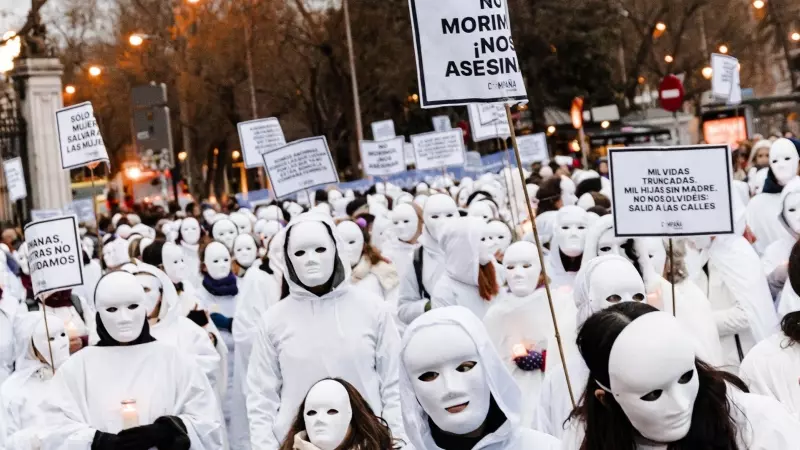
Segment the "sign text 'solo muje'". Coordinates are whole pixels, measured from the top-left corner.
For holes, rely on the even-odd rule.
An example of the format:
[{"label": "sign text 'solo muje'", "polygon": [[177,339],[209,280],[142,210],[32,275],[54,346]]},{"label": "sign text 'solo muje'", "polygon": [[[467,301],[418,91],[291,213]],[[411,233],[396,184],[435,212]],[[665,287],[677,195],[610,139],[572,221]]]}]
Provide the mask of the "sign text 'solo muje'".
[{"label": "sign text 'solo muje'", "polygon": [[715,204],[709,200],[709,193],[718,191],[714,184],[705,184],[697,183],[689,168],[652,168],[647,170],[647,176],[640,178],[641,186],[630,186],[624,188],[624,194],[633,194],[633,204],[628,206],[629,212],[639,212],[662,211],[670,212],[681,211],[703,211],[715,209]]},{"label": "sign text 'solo muje'", "polygon": [[67,152],[70,153],[87,149],[98,146],[102,147],[104,144],[98,128],[96,120],[90,111],[86,111],[81,113],[70,116],[70,123],[72,127],[72,134],[67,136],[67,141],[68,145]]}]

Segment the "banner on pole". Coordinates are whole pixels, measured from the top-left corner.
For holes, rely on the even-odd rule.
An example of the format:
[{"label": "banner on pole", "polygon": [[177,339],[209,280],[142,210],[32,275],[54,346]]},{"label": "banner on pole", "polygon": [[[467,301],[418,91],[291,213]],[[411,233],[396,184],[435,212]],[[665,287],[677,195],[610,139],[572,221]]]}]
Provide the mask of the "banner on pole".
[{"label": "banner on pole", "polygon": [[64,207],[64,215],[75,215],[80,223],[95,222],[94,206],[92,197],[75,200]]},{"label": "banner on pole", "polygon": [[74,216],[64,216],[31,223],[25,227],[24,233],[28,247],[28,253],[30,273],[34,296],[41,294],[83,285],[83,275],[82,270],[83,264],[80,242],[78,237],[77,220]]},{"label": "banner on pole", "polygon": [[275,149],[285,146],[286,142],[279,120],[276,118],[264,118],[237,123],[237,126],[245,167],[249,169],[261,166],[263,162],[261,155]]},{"label": "banner on pole", "polygon": [[438,132],[447,131],[452,128],[449,116],[443,115],[438,116],[434,116],[432,119],[434,131]]},{"label": "banner on pole", "polygon": [[64,215],[63,211],[58,209],[32,209],[31,212],[31,220],[35,222],[44,220],[56,217],[60,217]]},{"label": "banner on pole", "polygon": [[282,198],[300,191],[339,182],[338,174],[334,165],[325,137],[320,136],[295,141],[277,149],[272,150],[261,155],[268,176],[276,198]]},{"label": "banner on pole", "polygon": [[409,0],[422,107],[426,108],[475,103],[506,102],[519,102],[527,99],[523,77],[512,39],[510,18],[506,0]]},{"label": "banner on pole", "polygon": [[85,102],[56,111],[56,122],[60,145],[61,165],[64,170],[80,167],[94,162],[109,161],[107,151],[97,122],[93,113],[93,108],[91,102]]},{"label": "banner on pole", "polygon": [[459,128],[445,132],[436,132],[420,134],[411,136],[411,141],[414,148],[416,167],[419,170],[435,169],[454,166],[463,166],[465,163],[465,154],[463,142],[463,131]]},{"label": "banner on pole", "polygon": [[724,100],[729,104],[737,104],[741,103],[741,89],[739,75],[739,63],[737,58],[723,54],[713,53],[711,56],[712,80],[712,93],[715,98]]},{"label": "banner on pole", "polygon": [[549,160],[549,154],[546,137],[545,133],[535,133],[537,134],[526,135],[517,137],[517,142],[521,160],[523,164],[531,164],[535,162],[543,162]]},{"label": "banner on pole", "polygon": [[20,157],[14,157],[3,162],[3,169],[11,203],[16,201],[27,197],[27,192],[22,161]]},{"label": "banner on pole", "polygon": [[393,139],[384,141],[361,141],[360,144],[361,155],[364,171],[368,176],[384,177],[405,171],[406,169],[404,150],[404,145],[405,141],[404,137],[397,137]]},{"label": "banner on pole", "polygon": [[472,104],[468,105],[468,111],[472,133],[472,140],[478,142],[489,139],[498,138],[504,139],[510,137],[511,134],[504,104],[489,103],[487,104]]},{"label": "banner on pole", "polygon": [[396,137],[395,127],[393,121],[394,120],[384,120],[371,123],[371,127],[374,141],[382,141],[392,139]]},{"label": "banner on pole", "polygon": [[731,190],[731,153],[727,145],[701,145],[693,146],[609,148],[609,163],[615,231],[617,237],[718,235],[734,233]]}]

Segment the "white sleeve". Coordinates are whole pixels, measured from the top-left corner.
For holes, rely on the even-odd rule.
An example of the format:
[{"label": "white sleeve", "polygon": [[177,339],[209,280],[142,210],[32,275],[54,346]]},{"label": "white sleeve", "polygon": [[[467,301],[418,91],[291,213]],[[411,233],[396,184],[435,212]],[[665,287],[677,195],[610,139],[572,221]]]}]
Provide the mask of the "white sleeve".
[{"label": "white sleeve", "polygon": [[268,335],[267,324],[263,324],[258,331],[255,338],[248,367],[247,378],[247,408],[250,430],[251,450],[277,450],[281,444],[273,432],[281,401],[282,376],[277,351]]},{"label": "white sleeve", "polygon": [[182,364],[177,365],[183,372],[177,376],[178,388],[182,388],[179,399],[180,403],[176,409],[175,414],[186,426],[193,450],[217,450],[223,448],[223,428],[224,424],[219,406],[212,387],[207,378],[199,366],[189,359],[184,357],[179,360]]},{"label": "white sleeve", "polygon": [[378,324],[375,363],[376,370],[378,374],[380,385],[380,394],[383,408],[382,417],[387,423],[394,438],[409,442],[404,430],[401,408],[399,385],[400,355],[400,339],[392,318],[386,307],[381,312]]},{"label": "white sleeve", "polygon": [[191,334],[191,349],[187,352],[194,357],[194,360],[206,376],[212,387],[215,388],[219,381],[217,377],[219,373],[219,366],[221,357],[215,348],[211,339],[206,331],[187,318],[180,317],[181,322],[184,322],[184,326]]},{"label": "white sleeve", "polygon": [[[42,448],[49,450],[90,450],[97,430],[88,425],[89,421],[76,395],[86,390],[77,383],[80,374],[66,368],[68,361],[56,374],[50,382],[51,386],[50,392],[55,395],[46,399],[42,406],[44,418],[43,422],[48,424],[47,428],[42,432]],[[77,367],[70,367],[70,369],[80,369]]]},{"label": "white sleeve", "polygon": [[398,271],[402,276],[399,287],[398,306],[398,317],[403,323],[408,324],[425,312],[426,300],[421,298],[419,290],[419,284],[413,264],[413,258],[411,258],[402,269]]},{"label": "white sleeve", "polygon": [[719,334],[722,337],[736,334],[749,330],[749,322],[747,312],[739,305],[738,305],[722,310],[714,311],[713,315],[716,323]]}]

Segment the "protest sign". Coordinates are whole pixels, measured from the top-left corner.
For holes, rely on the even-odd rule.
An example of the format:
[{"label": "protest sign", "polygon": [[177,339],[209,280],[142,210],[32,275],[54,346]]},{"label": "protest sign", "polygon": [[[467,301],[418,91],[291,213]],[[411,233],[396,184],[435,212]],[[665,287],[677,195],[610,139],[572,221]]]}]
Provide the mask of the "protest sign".
[{"label": "protest sign", "polygon": [[373,136],[374,141],[382,141],[392,139],[396,136],[394,124],[392,120],[382,120],[384,121],[373,122],[371,125]]},{"label": "protest sign", "polygon": [[711,56],[712,80],[712,93],[715,98],[724,100],[730,104],[736,104],[741,103],[741,90],[739,76],[739,64],[738,59],[728,55],[713,53]]},{"label": "protest sign", "polygon": [[23,165],[20,157],[16,157],[4,161],[3,168],[10,199],[13,202],[27,197],[26,183],[25,181]]},{"label": "protest sign", "polygon": [[463,133],[461,128],[444,132],[437,132],[427,133],[411,136],[411,141],[414,148],[416,167],[419,170],[435,169],[453,166],[463,166],[465,162],[465,155],[463,143]]},{"label": "protest sign", "polygon": [[519,101],[527,98],[520,65],[512,41],[510,20],[506,0],[410,0],[410,6],[419,84],[421,91],[421,106],[425,108],[476,103]]},{"label": "protest sign", "polygon": [[40,221],[56,217],[60,217],[64,215],[63,211],[58,209],[32,209],[31,212],[31,221]]},{"label": "protest sign", "polygon": [[84,166],[90,163],[110,160],[97,122],[93,113],[93,107],[89,101],[76,105],[61,109],[56,111],[56,120],[60,146],[61,164],[63,170]]},{"label": "protest sign", "polygon": [[95,218],[94,211],[94,206],[91,198],[80,199],[75,200],[64,207],[64,215],[75,215],[79,222],[94,222]]},{"label": "protest sign", "polygon": [[286,145],[285,138],[280,124],[277,118],[266,118],[242,122],[237,124],[239,136],[245,167],[250,168],[260,167],[263,161],[261,155],[267,152]]},{"label": "protest sign", "polygon": [[467,151],[466,154],[466,162],[464,166],[464,170],[469,171],[475,172],[479,172],[483,170],[483,162],[480,153],[476,151]]},{"label": "protest sign", "polygon": [[438,116],[434,116],[432,119],[434,130],[438,132],[450,130],[452,128],[449,116],[443,115]]},{"label": "protest sign", "polygon": [[372,141],[361,141],[360,144],[361,155],[364,171],[367,175],[381,177],[387,176],[402,172],[406,170],[404,150],[405,139],[401,136],[390,140],[376,142]]},{"label": "protest sign", "polygon": [[507,138],[511,135],[504,104],[469,104],[468,110],[473,141],[478,142],[489,139],[498,138]]},{"label": "protest sign", "polygon": [[408,142],[404,142],[404,157],[406,166],[413,165],[415,164],[414,148],[412,144]]},{"label": "protest sign", "polygon": [[559,166],[563,166],[572,167],[574,161],[572,157],[567,156],[563,155],[555,155],[554,160]]},{"label": "protest sign", "polygon": [[32,285],[35,296],[41,294],[65,289],[82,285],[83,281],[81,248],[78,237],[77,220],[74,216],[65,216],[31,223],[25,227],[24,233],[28,247],[28,258]]},{"label": "protest sign", "polygon": [[325,137],[321,136],[298,140],[279,148],[270,151],[261,155],[275,196],[281,198],[303,190],[338,182],[338,174],[334,165]]},{"label": "protest sign", "polygon": [[524,164],[530,164],[536,162],[543,162],[549,160],[549,154],[546,137],[544,133],[535,133],[537,134],[526,135],[517,137],[517,142],[519,150],[521,162]]},{"label": "protest sign", "polygon": [[609,148],[609,162],[616,237],[716,235],[733,233],[733,221],[731,191],[731,157],[728,145],[703,145],[697,146]]}]

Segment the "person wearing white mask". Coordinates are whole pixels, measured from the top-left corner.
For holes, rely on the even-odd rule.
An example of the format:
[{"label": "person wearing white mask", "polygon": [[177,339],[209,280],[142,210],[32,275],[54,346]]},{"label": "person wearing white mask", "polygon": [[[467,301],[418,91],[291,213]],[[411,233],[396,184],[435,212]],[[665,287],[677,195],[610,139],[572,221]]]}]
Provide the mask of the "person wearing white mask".
[{"label": "person wearing white mask", "polygon": [[571,206],[576,204],[578,200],[575,194],[576,192],[576,185],[570,178],[565,176],[561,176],[560,180],[561,196],[562,204],[565,206]]},{"label": "person wearing white mask", "polygon": [[15,372],[0,387],[0,397],[2,409],[0,421],[4,426],[0,438],[0,444],[4,448],[18,450],[35,450],[40,448],[42,433],[48,424],[44,418],[42,403],[47,397],[53,395],[50,391],[50,383],[55,371],[70,357],[69,338],[63,325],[57,317],[49,315],[47,327],[41,314],[24,314],[15,328],[15,343],[18,353]]},{"label": "person wearing white mask", "polygon": [[403,337],[401,351],[400,387],[403,405],[403,419],[410,443],[415,449],[436,450],[475,449],[496,450],[534,450],[559,448],[559,441],[551,436],[530,429],[520,422],[522,409],[532,406],[522,404],[520,392],[504,364],[498,356],[481,321],[466,308],[454,306],[434,310],[416,319],[409,327]]},{"label": "person wearing white mask", "polygon": [[484,200],[476,200],[471,203],[467,209],[467,215],[473,217],[478,217],[488,222],[489,220],[497,218],[494,213],[488,201]]},{"label": "person wearing white mask", "polygon": [[182,220],[179,230],[179,234],[176,243],[180,246],[184,253],[184,259],[187,266],[187,273],[186,280],[196,288],[199,288],[202,280],[200,273],[199,242],[202,235],[202,230],[198,221],[192,216]]},{"label": "person wearing white mask", "polygon": [[799,156],[797,149],[791,141],[781,137],[773,143],[770,149],[769,160],[769,170],[763,191],[751,199],[746,208],[746,218],[747,224],[756,239],[754,245],[758,254],[762,254],[770,244],[786,236],[787,232],[776,218],[781,212],[781,191],[791,180],[797,177]]},{"label": "person wearing white mask", "polygon": [[88,347],[72,357],[58,369],[51,383],[52,396],[45,400],[44,407],[48,428],[42,442],[42,448],[50,450],[71,450],[77,448],[98,450],[164,448],[211,450],[223,448],[221,421],[215,396],[206,376],[198,366],[178,349],[156,341],[150,334],[144,305],[146,300],[144,291],[134,275],[124,271],[116,271],[105,275],[98,284],[95,296],[98,329],[100,340],[97,346]]},{"label": "person wearing white mask", "polygon": [[513,233],[510,227],[503,221],[495,219],[488,222],[488,227],[487,227],[489,234],[493,237],[494,247],[494,255],[497,261],[502,264],[503,262],[504,254],[507,248],[513,243],[514,239]]},{"label": "person wearing white mask", "polygon": [[747,385],[734,375],[715,369],[696,357],[693,343],[675,318],[648,305],[623,302],[590,317],[579,332],[578,344],[590,373],[585,388],[586,394],[571,418],[562,448],[571,450],[632,449],[638,450],[695,449],[719,448],[730,449],[792,449],[800,437],[800,423],[779,403],[773,399],[747,393]]},{"label": "person wearing white mask", "polygon": [[414,252],[420,245],[418,240],[422,233],[423,227],[422,210],[416,204],[410,203],[406,203],[397,205],[390,214],[393,227],[391,236],[384,246],[383,254],[393,263],[398,270],[405,267],[409,267],[413,257]]},{"label": "person wearing white mask", "polygon": [[785,186],[780,195],[780,203],[781,209],[776,218],[778,222],[782,225],[787,232],[784,236],[770,244],[766,249],[762,258],[762,263],[765,274],[770,275],[777,269],[785,270],[792,247],[800,237],[800,178],[795,178]]},{"label": "person wearing white mask", "polygon": [[210,207],[205,207],[202,211],[201,215],[204,223],[204,227],[208,230],[210,230],[211,225],[214,223],[217,212],[214,208],[209,206]]},{"label": "person wearing white mask", "polygon": [[398,386],[398,335],[388,308],[371,294],[350,284],[350,266],[344,258],[344,244],[331,219],[318,213],[307,213],[296,218],[275,237],[277,246],[284,250],[284,258],[280,263],[291,294],[266,311],[259,325],[249,363],[247,379],[247,403],[252,450],[275,450],[288,435],[296,411],[309,389],[322,378],[339,377],[353,384],[365,397],[373,410],[386,420],[396,438],[406,440],[400,417],[400,404]]},{"label": "person wearing white mask", "polygon": [[[488,310],[483,320],[495,348],[522,392],[522,403],[527,406],[521,413],[521,423],[531,426],[536,408],[530,407],[538,404],[540,391],[546,372],[561,365],[560,357],[547,296],[542,284],[541,269],[535,244],[523,241],[512,244],[505,253],[504,265],[509,292],[504,292]],[[568,344],[574,335],[576,311],[572,298],[560,296],[553,291],[555,308],[562,340]]]},{"label": "person wearing white mask", "polygon": [[[379,299],[393,303],[396,298],[395,290],[399,283],[397,271],[393,265],[385,260],[381,253],[369,244],[366,239],[370,235],[353,221],[345,220],[337,224],[337,229],[344,242],[345,255],[352,269],[351,280],[352,284],[364,290],[375,294]],[[396,304],[392,304],[392,310],[396,309]]]},{"label": "person wearing white mask", "polygon": [[283,212],[279,206],[275,205],[269,205],[259,208],[256,212],[256,214],[259,219],[263,219],[269,221],[281,221],[285,220]]},{"label": "person wearing white mask", "polygon": [[221,219],[214,222],[211,229],[211,235],[214,240],[223,244],[229,251],[233,251],[233,247],[235,240],[239,233],[235,223],[229,219]]},{"label": "person wearing white mask", "polygon": [[431,294],[431,309],[457,305],[464,306],[474,313],[481,320],[499,292],[499,284],[491,248],[481,244],[481,240],[488,225],[479,217],[465,217],[449,221],[439,233],[439,242],[445,254],[443,262],[445,271]]},{"label": "person wearing white mask", "polygon": [[552,239],[550,243],[550,251],[546,260],[547,268],[546,274],[551,278],[551,287],[556,288],[564,287],[571,288],[574,278],[580,267],[585,241],[585,235],[589,225],[589,218],[587,214],[582,208],[575,206],[565,206],[557,211],[555,218],[555,225]]},{"label": "person wearing white mask", "polygon": [[403,323],[408,324],[430,308],[429,298],[444,271],[444,252],[439,242],[441,231],[448,222],[459,217],[458,209],[450,196],[442,194],[435,194],[428,199],[423,209],[423,231],[418,241],[422,246],[414,252],[412,260],[398,269],[402,277],[399,290],[398,309],[398,317]]},{"label": "person wearing white mask", "polygon": [[243,277],[247,271],[258,258],[258,246],[254,237],[249,234],[240,234],[235,239],[233,247],[233,257],[239,267],[238,276]]},{"label": "person wearing white mask", "polygon": [[238,234],[250,234],[252,231],[252,225],[248,216],[242,212],[234,212],[230,214],[229,218],[236,226]]}]

